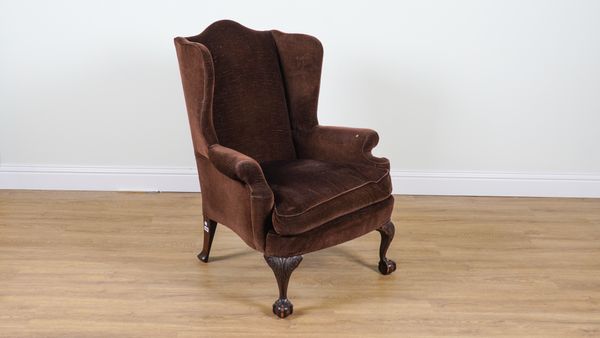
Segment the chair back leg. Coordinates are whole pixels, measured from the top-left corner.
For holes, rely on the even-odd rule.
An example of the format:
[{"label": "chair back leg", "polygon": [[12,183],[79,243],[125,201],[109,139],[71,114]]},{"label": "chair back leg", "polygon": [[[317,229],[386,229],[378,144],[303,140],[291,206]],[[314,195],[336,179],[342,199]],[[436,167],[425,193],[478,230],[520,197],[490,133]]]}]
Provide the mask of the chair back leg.
[{"label": "chair back leg", "polygon": [[213,240],[216,232],[217,222],[210,219],[205,216],[204,218],[203,227],[204,238],[202,251],[197,256],[202,262],[207,263],[209,259],[210,252]]}]

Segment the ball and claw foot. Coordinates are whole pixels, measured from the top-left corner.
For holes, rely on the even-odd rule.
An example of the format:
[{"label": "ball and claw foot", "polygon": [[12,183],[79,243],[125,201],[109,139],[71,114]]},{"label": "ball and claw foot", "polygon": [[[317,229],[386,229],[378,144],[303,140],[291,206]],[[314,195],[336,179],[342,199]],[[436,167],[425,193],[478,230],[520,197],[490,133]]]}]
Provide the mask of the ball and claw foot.
[{"label": "ball and claw foot", "polygon": [[280,318],[285,318],[293,313],[293,306],[287,296],[287,290],[290,277],[292,273],[302,260],[302,255],[286,257],[265,256],[266,261],[273,271],[277,281],[279,292],[279,298],[273,303],[273,313]]},{"label": "ball and claw foot", "polygon": [[378,268],[382,275],[388,275],[395,271],[396,269],[396,264],[394,261],[387,259],[383,259],[385,260],[380,260]]},{"label": "ball and claw foot", "polygon": [[277,299],[273,305],[273,313],[279,317],[284,318],[292,314],[293,312],[293,304],[286,298],[282,299]]}]

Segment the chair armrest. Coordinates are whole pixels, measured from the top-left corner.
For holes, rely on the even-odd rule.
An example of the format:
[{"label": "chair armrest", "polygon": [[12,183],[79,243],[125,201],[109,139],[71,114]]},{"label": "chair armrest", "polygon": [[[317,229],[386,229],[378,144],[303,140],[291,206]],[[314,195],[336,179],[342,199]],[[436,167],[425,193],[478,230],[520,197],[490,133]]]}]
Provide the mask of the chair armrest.
[{"label": "chair armrest", "polygon": [[297,152],[299,157],[330,161],[357,163],[369,165],[389,169],[389,160],[385,158],[376,157],[371,154],[371,150],[376,146],[379,140],[378,134],[374,130],[368,129],[317,125],[313,128],[307,131],[294,131],[294,138]]},{"label": "chair armrest", "polygon": [[252,197],[265,198],[273,198],[273,193],[268,185],[261,168],[256,160],[233,149],[217,144],[212,144],[208,150],[208,157],[212,164],[223,174],[231,178],[242,182],[249,186]]}]

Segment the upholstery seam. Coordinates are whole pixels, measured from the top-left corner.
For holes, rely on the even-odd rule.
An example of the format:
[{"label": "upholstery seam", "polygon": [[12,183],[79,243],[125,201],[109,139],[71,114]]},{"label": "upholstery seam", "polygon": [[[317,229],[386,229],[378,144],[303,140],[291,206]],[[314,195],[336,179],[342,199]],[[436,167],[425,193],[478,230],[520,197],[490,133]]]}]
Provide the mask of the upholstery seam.
[{"label": "upholstery seam", "polygon": [[[314,228],[306,232],[300,233],[302,234],[292,235],[281,235],[275,232],[269,232],[272,234],[281,238],[291,238],[299,236],[303,236],[312,231],[316,231],[314,230],[318,228]],[[374,229],[370,231],[356,237],[354,239],[365,235],[373,231],[375,231],[384,225],[393,221],[391,217],[389,219],[382,224],[378,226]],[[291,256],[305,254],[307,253],[307,252],[300,250],[301,251],[296,251],[292,254],[288,255]],[[363,214],[365,213],[360,211],[363,209],[359,209],[359,210],[354,212]],[[386,199],[376,203],[380,203],[383,202],[389,198],[388,196]],[[309,251],[308,253],[313,252],[318,250],[312,250],[314,251]],[[325,248],[321,248],[320,250],[324,249]],[[269,233],[267,233],[268,237]],[[330,247],[332,246],[327,246]]]},{"label": "upholstery seam", "polygon": [[390,197],[390,195],[388,195],[380,199],[376,200],[372,203],[365,206],[362,206],[356,209],[354,209],[348,212],[341,215],[335,217],[326,221],[325,222],[314,227],[299,233],[295,234],[289,233],[283,236],[294,236],[301,235],[305,233],[313,230],[317,228],[321,225],[334,220],[340,217],[343,217],[349,215],[362,209],[373,205],[384,201]]},{"label": "upholstery seam", "polygon": [[389,176],[389,170],[385,168],[386,172],[381,178],[376,181],[368,181],[360,185],[353,188],[347,190],[329,198],[315,205],[308,208],[301,212],[293,214],[287,215],[282,215],[277,211],[277,207],[274,205],[275,214],[279,217],[287,218],[290,217],[295,217],[303,214],[321,205],[339,197],[353,191],[363,187],[369,184],[379,183],[387,176]]}]

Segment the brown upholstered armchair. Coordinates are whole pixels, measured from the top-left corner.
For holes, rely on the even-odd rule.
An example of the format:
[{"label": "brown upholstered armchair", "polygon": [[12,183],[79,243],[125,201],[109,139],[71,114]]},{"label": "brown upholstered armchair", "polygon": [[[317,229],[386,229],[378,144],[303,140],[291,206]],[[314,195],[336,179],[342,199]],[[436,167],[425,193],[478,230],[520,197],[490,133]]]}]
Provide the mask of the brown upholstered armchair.
[{"label": "brown upholstered armchair", "polygon": [[368,129],[319,126],[317,118],[317,109],[323,50],[317,38],[301,34],[288,34],[277,31],[254,31],[232,21],[217,21],[197,36],[174,38],[177,52],[201,187],[204,221],[204,248],[198,256],[204,263],[208,261],[217,222],[229,227],[249,246],[261,252],[274,272],[279,288],[279,298],[273,305],[273,313],[286,318],[293,310],[292,304],[287,298],[287,288],[290,275],[300,262],[303,254],[333,246],[377,229],[381,234],[379,272],[389,275],[396,267],[394,262],[386,258],[386,252],[395,233],[391,219],[393,201],[388,159],[373,156],[370,150],[379,142],[377,133]]}]

